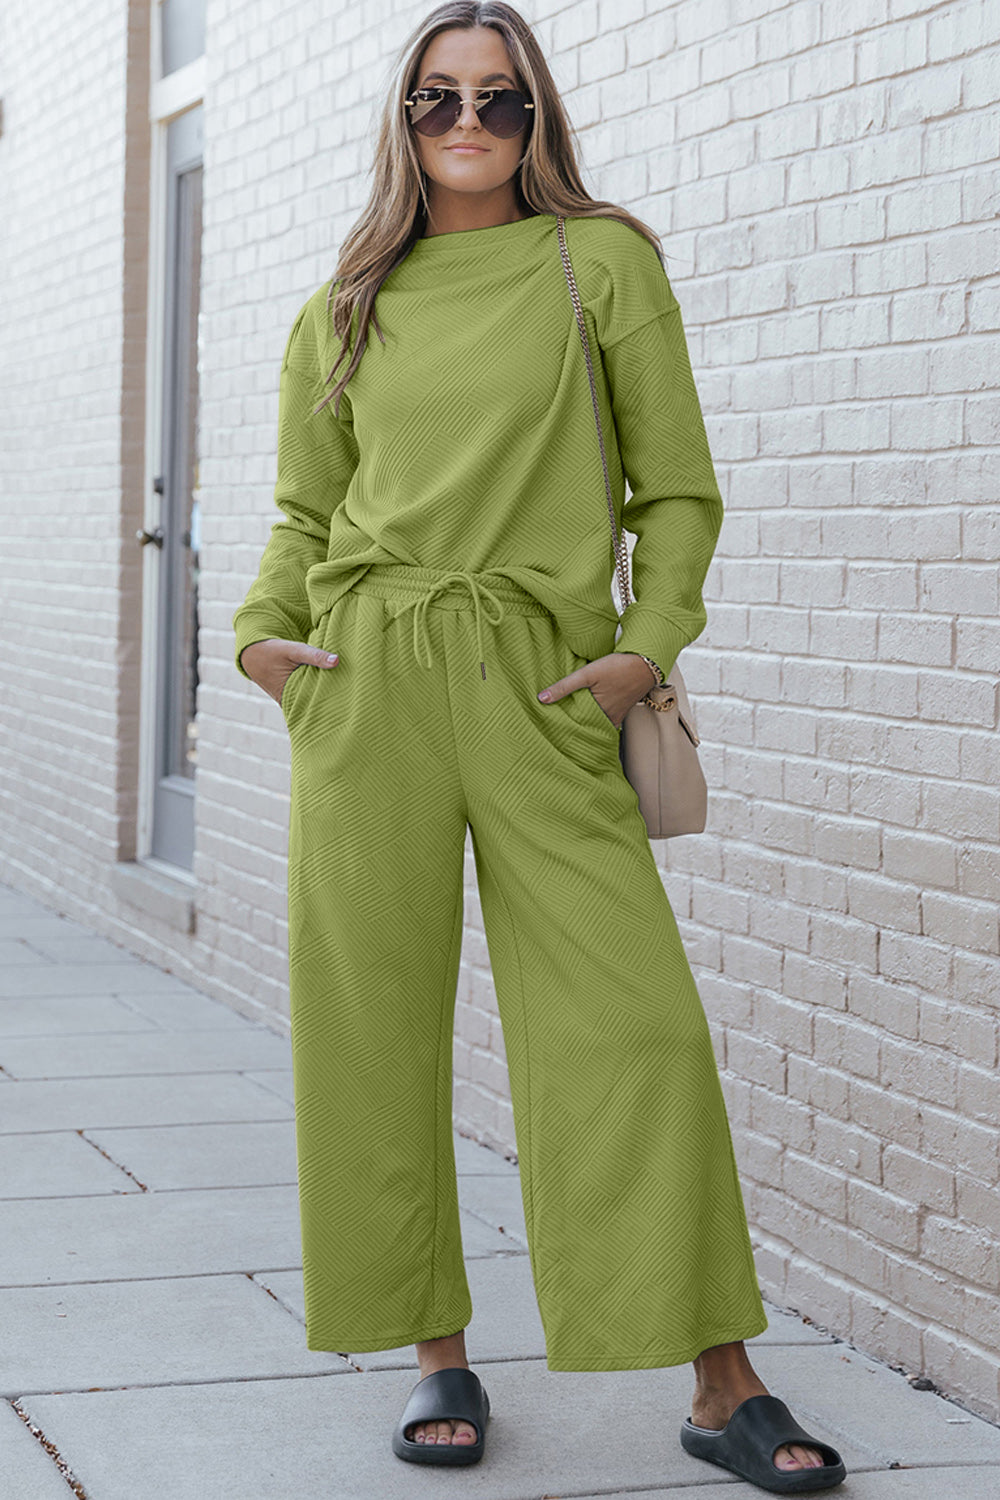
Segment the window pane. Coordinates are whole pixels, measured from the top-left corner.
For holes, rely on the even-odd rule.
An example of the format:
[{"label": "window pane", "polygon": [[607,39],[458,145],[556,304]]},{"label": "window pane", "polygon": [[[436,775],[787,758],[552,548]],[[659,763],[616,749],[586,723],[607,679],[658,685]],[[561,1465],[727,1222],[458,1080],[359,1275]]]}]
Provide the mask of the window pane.
[{"label": "window pane", "polygon": [[202,192],[201,152],[204,110],[199,105],[173,119],[167,128],[167,179],[164,307],[162,444],[159,480],[161,545],[156,552],[158,610],[155,648],[157,660],[156,758],[151,853],[172,864],[190,869],[193,855],[197,738],[199,544],[198,453],[199,294]]},{"label": "window pane", "polygon": [[205,0],[161,0],[161,26],[162,74],[166,76],[201,56],[205,49]]},{"label": "window pane", "polygon": [[200,264],[202,168],[198,166],[177,176],[175,322],[173,333],[175,396],[174,404],[173,461],[166,495],[169,511],[166,546],[170,596],[169,649],[173,659],[168,681],[166,775],[194,776],[197,750],[195,712],[198,672],[198,519],[196,503],[198,395],[198,297]]}]

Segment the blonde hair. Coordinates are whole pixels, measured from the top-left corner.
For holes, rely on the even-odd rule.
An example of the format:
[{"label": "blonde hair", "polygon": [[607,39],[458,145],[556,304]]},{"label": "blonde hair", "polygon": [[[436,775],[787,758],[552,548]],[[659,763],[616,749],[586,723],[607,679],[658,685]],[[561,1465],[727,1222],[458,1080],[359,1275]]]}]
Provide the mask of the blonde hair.
[{"label": "blonde hair", "polygon": [[662,264],[664,256],[659,237],[648,225],[617,205],[591,198],[583,186],[573,143],[575,134],[546,61],[530,26],[513,7],[499,0],[448,0],[429,13],[405,42],[392,70],[374,155],[373,182],[368,203],[343,242],[326,303],[342,349],[324,384],[329,384],[351,347],[349,336],[357,310],[357,333],[348,367],[316,412],[333,400],[339,414],[340,396],[362,357],[371,321],[383,345],[385,341],[373,304],[384,278],[403,260],[426,227],[428,208],[425,176],[412,136],[404,102],[417,80],[422,55],[434,37],[447,29],[489,27],[498,32],[505,44],[517,83],[535,103],[525,149],[514,176],[516,200],[523,215],[534,212],[576,217],[608,217],[628,225],[651,242]]}]

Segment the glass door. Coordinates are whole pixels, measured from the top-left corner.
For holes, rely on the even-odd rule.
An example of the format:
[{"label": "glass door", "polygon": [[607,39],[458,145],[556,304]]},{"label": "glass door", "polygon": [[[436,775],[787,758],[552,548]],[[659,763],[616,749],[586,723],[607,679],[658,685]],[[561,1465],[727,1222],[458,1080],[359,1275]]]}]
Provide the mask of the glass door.
[{"label": "glass door", "polygon": [[160,564],[158,585],[156,717],[152,855],[189,870],[193,864],[195,779],[197,762],[198,606],[199,507],[198,502],[198,335],[202,208],[202,108],[200,104],[173,119],[167,127],[167,157],[162,440],[159,475],[154,484],[161,497],[159,529],[148,538],[158,547]]}]

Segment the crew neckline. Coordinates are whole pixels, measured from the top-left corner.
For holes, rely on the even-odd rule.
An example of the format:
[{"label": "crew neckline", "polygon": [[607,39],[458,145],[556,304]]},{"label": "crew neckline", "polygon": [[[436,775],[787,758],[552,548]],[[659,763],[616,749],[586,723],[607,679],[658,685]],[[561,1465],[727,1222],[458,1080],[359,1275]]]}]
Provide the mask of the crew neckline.
[{"label": "crew neckline", "polygon": [[481,244],[483,237],[499,238],[512,232],[525,231],[526,227],[541,221],[554,222],[554,215],[540,212],[523,218],[495,225],[445,232],[428,237],[418,237],[411,248],[411,254],[415,249],[425,254],[431,251],[437,253],[448,248],[465,248],[474,240],[476,244]]}]

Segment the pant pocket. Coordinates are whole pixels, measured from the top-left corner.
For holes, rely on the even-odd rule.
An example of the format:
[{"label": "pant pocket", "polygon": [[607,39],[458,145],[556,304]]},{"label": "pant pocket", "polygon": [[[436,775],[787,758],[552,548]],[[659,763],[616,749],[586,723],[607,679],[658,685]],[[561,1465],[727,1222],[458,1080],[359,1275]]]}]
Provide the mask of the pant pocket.
[{"label": "pant pocket", "polygon": [[616,736],[620,733],[619,727],[614,725],[601,706],[590,687],[578,690],[584,701],[597,717],[602,724]]},{"label": "pant pocket", "polygon": [[381,606],[381,600],[359,600],[352,591],[347,591],[319,616],[309,633],[307,645],[339,657],[336,665],[327,667],[304,662],[288,679],[282,698],[282,708],[287,702],[286,723],[290,729],[302,732],[307,740],[342,722],[358,693],[358,671],[368,663],[370,640],[359,641],[358,622],[358,604],[370,603]]},{"label": "pant pocket", "polygon": [[295,692],[296,678],[301,684],[301,679],[310,669],[309,664],[302,663],[292,669],[284,684],[279,702],[279,706],[288,724]]},{"label": "pant pocket", "polygon": [[605,714],[589,688],[585,686],[567,695],[555,708],[563,710],[563,731],[560,736],[563,753],[579,767],[592,773],[601,774],[613,769],[620,769],[620,733]]}]

